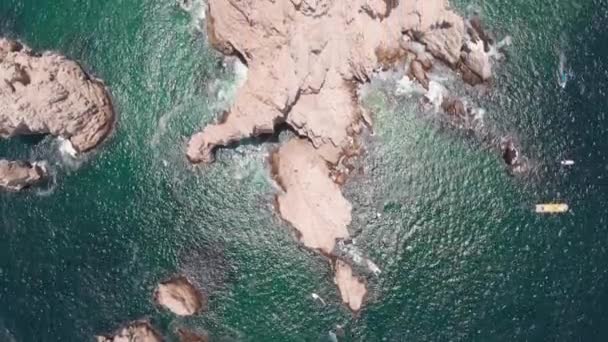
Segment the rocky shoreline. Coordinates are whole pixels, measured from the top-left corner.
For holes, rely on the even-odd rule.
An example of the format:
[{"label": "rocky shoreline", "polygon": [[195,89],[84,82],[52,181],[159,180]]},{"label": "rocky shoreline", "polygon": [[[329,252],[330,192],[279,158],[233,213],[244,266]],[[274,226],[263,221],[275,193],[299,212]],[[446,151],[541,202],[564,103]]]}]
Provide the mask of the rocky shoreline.
[{"label": "rocky shoreline", "polygon": [[[10,138],[21,135],[50,135],[64,139],[76,153],[85,153],[97,147],[112,131],[116,119],[110,96],[103,82],[88,75],[79,64],[61,55],[52,52],[36,53],[20,42],[0,37],[0,138]],[[7,162],[12,166],[12,174],[0,174],[0,183],[12,182],[11,189],[18,190],[33,184],[46,176],[46,169],[38,167],[36,171],[37,176],[27,178],[15,178],[15,172],[18,164],[21,172],[25,172],[28,164],[24,162]]]},{"label": "rocky shoreline", "polygon": [[[359,311],[366,294],[366,284],[334,250],[337,242],[351,239],[347,228],[351,221],[352,206],[343,196],[339,186],[346,181],[354,158],[361,152],[358,137],[368,119],[360,107],[356,89],[359,85],[369,81],[376,71],[396,67],[405,68],[407,74],[428,90],[430,85],[427,73],[436,62],[446,65],[461,75],[465,82],[474,85],[488,81],[492,76],[492,62],[490,56],[491,38],[484,32],[479,19],[468,21],[450,9],[447,0],[356,0],[345,2],[329,0],[290,0],[260,1],[208,0],[207,37],[216,49],[226,55],[238,56],[249,68],[247,80],[237,93],[235,102],[217,123],[210,124],[190,139],[187,150],[188,159],[194,163],[213,163],[215,149],[249,137],[273,132],[279,124],[288,124],[299,136],[287,142],[274,153],[271,159],[273,176],[282,189],[277,196],[277,209],[282,218],[294,227],[300,240],[306,247],[317,250],[329,257],[336,275],[335,280],[345,303],[354,311]],[[446,112],[455,116],[466,115],[466,110],[461,102],[454,100],[443,105]]]}]

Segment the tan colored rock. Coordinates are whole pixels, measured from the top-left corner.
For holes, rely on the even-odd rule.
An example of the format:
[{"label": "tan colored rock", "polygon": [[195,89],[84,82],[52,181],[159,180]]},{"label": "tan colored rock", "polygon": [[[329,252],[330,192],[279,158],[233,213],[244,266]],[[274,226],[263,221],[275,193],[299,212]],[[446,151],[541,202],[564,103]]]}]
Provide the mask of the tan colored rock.
[{"label": "tan colored rock", "polygon": [[463,53],[463,60],[465,65],[473,72],[480,77],[482,81],[486,81],[490,79],[492,75],[492,67],[490,55],[485,51],[484,47],[484,43],[482,40],[478,40],[475,42],[468,42],[465,49]]},{"label": "tan colored rock", "polygon": [[385,59],[402,58],[405,52],[400,44],[404,33],[413,34],[435,56],[453,65],[458,62],[464,37],[464,24],[462,18],[450,10],[445,0],[362,0],[340,1],[282,0],[268,1],[209,0],[208,27],[210,40],[220,51],[240,55],[249,67],[248,79],[238,92],[234,103],[223,121],[209,125],[192,137],[188,145],[187,156],[193,162],[212,162],[214,149],[251,136],[273,132],[277,123],[286,121],[302,134],[311,139],[316,147],[331,143],[337,151],[350,143],[346,133],[349,126],[359,117],[352,87],[348,82],[354,80],[365,81]]},{"label": "tan colored rock", "polygon": [[351,266],[338,259],[335,265],[335,274],[334,281],[337,285],[344,303],[347,304],[352,311],[358,311],[361,307],[367,291],[365,282],[360,280],[353,272]]},{"label": "tan colored rock", "polygon": [[281,146],[273,156],[273,165],[274,175],[283,190],[278,196],[277,201],[280,215],[298,231],[301,242],[307,247],[318,250],[328,255],[332,253],[337,239],[349,238],[347,227],[351,220],[351,205],[342,195],[339,186],[332,181],[326,162],[317,154],[315,149],[307,140],[295,138]]},{"label": "tan colored rock", "polygon": [[21,161],[14,161],[0,160],[0,189],[12,191],[19,191],[25,188],[33,185],[43,180],[47,173],[46,168],[40,164]]},{"label": "tan colored rock", "polygon": [[37,54],[19,42],[0,38],[0,136],[5,138],[25,134],[49,134],[69,139],[74,148],[79,152],[85,152],[97,146],[111,131],[115,119],[110,97],[102,81],[91,77],[75,62],[55,53],[49,52]]},{"label": "tan colored rock", "polygon": [[410,67],[409,74],[410,78],[413,78],[417,80],[424,88],[428,90],[429,88],[429,81],[427,76],[423,65],[420,61],[416,60],[415,60],[411,62]]},{"label": "tan colored rock", "polygon": [[[362,117],[355,90],[357,82],[367,82],[375,70],[388,67],[404,60],[408,53],[414,53],[419,60],[412,68],[421,84],[428,83],[424,69],[432,68],[433,56],[453,67],[461,65],[461,49],[465,40],[465,25],[463,19],[449,9],[445,0],[208,0],[207,28],[209,40],[214,47],[225,54],[236,55],[248,65],[248,79],[239,89],[233,104],[221,119],[193,135],[188,144],[187,157],[192,163],[213,162],[215,149],[249,137],[273,132],[278,123],[288,123],[303,139],[291,139],[273,155],[273,173],[283,190],[277,197],[279,214],[297,230],[302,243],[327,255],[332,254],[337,240],[350,238],[347,228],[351,220],[351,205],[342,195],[338,184],[346,180],[335,171],[344,153],[353,148],[359,120],[372,121]],[[366,291],[365,284],[356,278],[347,264],[339,262],[336,267],[336,279],[345,302],[355,311],[360,308]]]},{"label": "tan colored rock", "polygon": [[161,335],[152,327],[148,321],[142,320],[133,322],[123,328],[119,329],[114,335],[102,336],[95,336],[97,342],[160,342],[164,341]]},{"label": "tan colored rock", "polygon": [[180,316],[186,316],[193,315],[201,311],[205,303],[205,299],[199,291],[184,277],[177,277],[165,282],[160,283],[155,290],[154,297],[157,304],[166,308],[167,309]]}]

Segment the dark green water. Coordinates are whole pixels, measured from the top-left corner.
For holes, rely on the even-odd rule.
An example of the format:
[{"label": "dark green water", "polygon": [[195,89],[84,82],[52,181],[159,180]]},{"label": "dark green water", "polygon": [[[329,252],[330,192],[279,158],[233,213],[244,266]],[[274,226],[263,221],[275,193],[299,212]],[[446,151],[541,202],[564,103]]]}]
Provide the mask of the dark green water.
[{"label": "dark green water", "polygon": [[[183,156],[185,141],[201,124],[212,120],[225,103],[220,93],[231,93],[235,78],[206,46],[204,37],[193,28],[192,19],[171,1],[3,0],[0,4],[0,34],[24,40],[35,50],[57,50],[75,59],[104,80],[111,89],[121,119],[110,141],[80,166],[64,163],[52,141],[35,142],[24,140],[0,142],[0,155],[17,158],[49,157],[59,171],[54,185],[20,194],[0,194],[0,341],[88,341],[93,334],[111,331],[125,321],[146,317],[169,338],[178,326],[208,330],[215,341],[320,341],[338,324],[346,325],[346,340],[359,341],[605,341],[608,337],[608,180],[607,102],[608,82],[608,1],[477,1],[460,0],[455,4],[464,12],[471,3],[481,8],[489,26],[500,36],[511,34],[514,42],[489,94],[473,98],[487,110],[483,128],[494,135],[510,134],[516,137],[537,169],[528,177],[510,178],[487,139],[440,126],[416,113],[416,107],[382,87],[372,92],[365,102],[375,110],[375,136],[370,139],[364,175],[357,176],[345,191],[355,206],[352,229],[362,252],[371,256],[384,272],[371,281],[371,296],[365,309],[354,318],[341,304],[325,259],[298,246],[289,229],[272,213],[273,190],[264,161],[272,144],[246,144],[234,150],[221,150],[216,164],[206,168],[191,168]],[[156,283],[178,271],[186,272],[210,291],[210,310],[201,316],[182,320],[155,307],[150,298]],[[566,216],[542,217],[531,213],[534,202],[566,200],[574,210]],[[555,76],[560,48],[567,55],[575,77],[564,90],[558,87]],[[557,164],[562,157],[576,160],[576,167],[566,170]],[[329,304],[323,307],[311,300],[312,291],[322,296]]]}]

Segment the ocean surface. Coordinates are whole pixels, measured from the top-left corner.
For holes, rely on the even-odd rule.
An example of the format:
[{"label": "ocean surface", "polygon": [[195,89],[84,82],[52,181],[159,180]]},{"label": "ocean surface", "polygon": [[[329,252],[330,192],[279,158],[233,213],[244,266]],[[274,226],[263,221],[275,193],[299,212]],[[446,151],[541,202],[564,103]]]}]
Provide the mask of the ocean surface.
[{"label": "ocean surface", "polygon": [[[99,150],[83,159],[73,160],[54,139],[37,137],[0,141],[0,157],[49,160],[56,174],[46,185],[18,194],[0,193],[0,341],[90,341],[95,334],[111,332],[127,321],[146,317],[172,342],[179,326],[208,332],[214,341],[331,341],[338,325],[345,327],[338,341],[607,341],[608,333],[608,0],[459,0],[452,3],[465,15],[479,10],[488,28],[499,38],[511,35],[512,41],[490,87],[484,93],[472,92],[445,77],[444,83],[486,112],[470,128],[455,127],[421,109],[417,95],[397,93],[394,77],[371,84],[362,103],[373,111],[374,133],[366,138],[366,153],[358,172],[344,190],[354,207],[351,230],[361,253],[371,258],[383,272],[370,278],[370,294],[365,308],[355,316],[342,306],[326,259],[298,245],[292,230],[275,215],[272,205],[275,190],[265,161],[278,139],[253,139],[233,148],[220,150],[214,166],[192,168],[184,158],[186,138],[228,106],[239,79],[231,66],[210,49],[200,28],[201,11],[186,12],[171,0],[1,0],[0,5],[0,35],[21,39],[37,51],[56,50],[78,61],[108,84],[120,117],[116,132]],[[181,319],[155,306],[151,295],[157,283],[176,273],[184,273],[196,280],[210,295],[209,310],[200,316]],[[517,140],[532,169],[515,177],[506,170],[496,146],[504,135]],[[552,201],[567,202],[573,210],[563,216],[541,216],[533,213],[533,204]],[[559,86],[557,72],[561,53],[571,76],[564,89]],[[577,163],[568,169],[559,165],[561,159],[572,159]],[[312,292],[322,296],[327,306],[312,299]]]}]

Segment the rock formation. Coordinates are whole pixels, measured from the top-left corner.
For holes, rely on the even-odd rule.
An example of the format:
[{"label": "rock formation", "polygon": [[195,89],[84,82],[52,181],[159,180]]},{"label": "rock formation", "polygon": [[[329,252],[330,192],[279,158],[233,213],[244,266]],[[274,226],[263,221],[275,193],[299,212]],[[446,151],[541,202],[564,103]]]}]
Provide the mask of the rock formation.
[{"label": "rock formation", "polygon": [[62,137],[69,140],[78,152],[86,152],[98,145],[110,132],[114,119],[114,113],[109,96],[102,82],[88,76],[77,63],[57,54],[49,52],[37,54],[19,42],[0,38],[0,136],[5,138],[25,134],[49,134]]},{"label": "rock formation", "polygon": [[353,274],[351,266],[338,259],[335,265],[335,275],[334,280],[338,287],[343,301],[354,311],[358,311],[361,307],[367,291],[365,283]]},{"label": "rock formation", "polygon": [[86,152],[98,145],[111,131],[114,119],[114,114],[110,98],[102,82],[89,76],[77,63],[52,52],[37,54],[19,42],[0,38],[0,136],[5,138],[25,134],[49,134],[62,137],[69,140],[78,152]]},{"label": "rock formation", "polygon": [[148,321],[142,320],[133,322],[117,331],[114,335],[108,336],[96,336],[96,342],[160,342],[164,341],[161,335],[152,327]]},{"label": "rock formation", "polygon": [[[48,134],[66,139],[77,152],[86,152],[98,145],[111,131],[114,120],[114,113],[109,95],[101,81],[90,77],[77,63],[52,52],[37,54],[21,43],[16,41],[0,38],[0,137],[9,138],[17,135]],[[4,178],[5,174],[0,174],[0,184],[21,182],[23,186],[12,186],[16,189],[32,184],[42,176],[41,169],[29,167],[29,176],[17,180],[15,171],[20,170],[22,175],[26,173],[27,164],[19,164],[11,163],[12,179]]]},{"label": "rock formation", "polygon": [[[207,20],[208,37],[215,48],[227,55],[236,55],[249,67],[248,78],[238,92],[234,103],[218,122],[209,125],[191,138],[187,150],[188,159],[196,164],[213,162],[214,149],[256,135],[273,132],[278,123],[286,123],[305,139],[295,139],[282,146],[273,157],[273,171],[283,190],[277,200],[281,216],[296,228],[303,245],[331,255],[337,239],[347,239],[349,235],[347,228],[351,218],[351,206],[343,197],[338,186],[331,181],[330,173],[345,168],[346,152],[357,148],[356,139],[361,129],[361,113],[355,91],[357,84],[368,81],[376,70],[410,60],[409,72],[425,87],[429,87],[426,71],[432,67],[434,58],[466,74],[472,83],[488,79],[491,66],[485,52],[467,32],[470,25],[448,7],[447,0],[209,0]],[[345,302],[355,311],[360,308],[365,294],[365,284],[352,274],[350,266],[338,260],[335,279]],[[344,172],[333,176],[337,183],[344,183]]]},{"label": "rock formation", "polygon": [[273,156],[273,168],[276,172],[274,176],[283,191],[279,194],[277,199],[279,214],[296,228],[303,244],[310,248],[317,249],[328,255],[332,253],[335,247],[336,240],[349,238],[347,227],[351,221],[351,205],[342,195],[340,188],[329,177],[330,170],[315,148],[304,139],[292,139],[280,148]]},{"label": "rock formation", "polygon": [[160,283],[157,287],[154,294],[155,302],[180,316],[187,316],[195,314],[201,311],[205,303],[205,299],[199,291],[184,277],[177,277],[165,282]]},{"label": "rock formation", "polygon": [[37,163],[32,163],[21,161],[14,161],[0,160],[0,188],[11,191],[18,191],[42,181],[46,175],[47,171],[44,165]]}]

